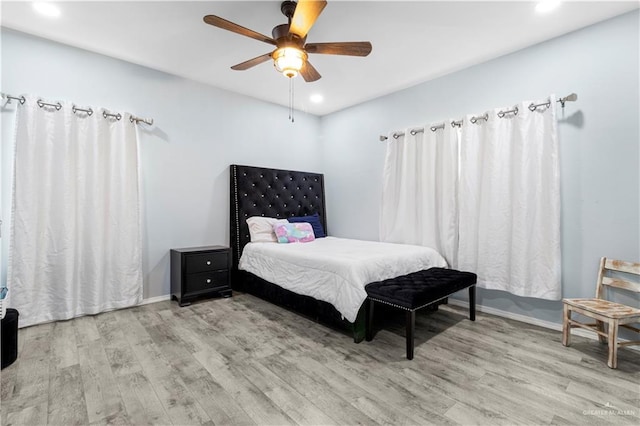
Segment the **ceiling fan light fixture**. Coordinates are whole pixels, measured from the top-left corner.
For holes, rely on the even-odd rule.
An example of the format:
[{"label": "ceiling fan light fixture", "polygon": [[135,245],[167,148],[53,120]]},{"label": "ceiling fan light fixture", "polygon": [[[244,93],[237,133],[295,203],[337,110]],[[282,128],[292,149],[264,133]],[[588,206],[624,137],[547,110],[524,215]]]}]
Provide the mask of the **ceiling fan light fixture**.
[{"label": "ceiling fan light fixture", "polygon": [[272,57],[274,60],[274,65],[277,71],[281,73],[286,77],[291,78],[296,77],[306,61],[308,56],[304,51],[295,47],[282,47],[277,49],[273,52]]}]

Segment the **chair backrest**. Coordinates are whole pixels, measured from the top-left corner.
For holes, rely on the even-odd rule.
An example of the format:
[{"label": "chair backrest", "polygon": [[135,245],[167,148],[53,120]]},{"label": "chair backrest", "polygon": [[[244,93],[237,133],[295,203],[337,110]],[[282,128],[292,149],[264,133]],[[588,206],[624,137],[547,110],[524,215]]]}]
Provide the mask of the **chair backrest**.
[{"label": "chair backrest", "polygon": [[629,262],[604,258],[603,256],[600,263],[600,267],[597,284],[596,297],[600,299],[604,298],[604,288],[608,286],[630,291],[637,293],[640,293],[640,282],[628,281],[617,276],[612,277],[606,275],[608,271],[618,272],[637,276],[634,278],[640,278],[640,263]]}]

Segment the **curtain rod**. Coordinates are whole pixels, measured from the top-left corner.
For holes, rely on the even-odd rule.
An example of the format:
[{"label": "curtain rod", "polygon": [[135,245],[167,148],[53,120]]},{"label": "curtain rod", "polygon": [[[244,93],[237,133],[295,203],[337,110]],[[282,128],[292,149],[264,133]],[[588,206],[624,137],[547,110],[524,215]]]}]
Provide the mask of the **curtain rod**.
[{"label": "curtain rod", "polygon": [[[561,103],[561,107],[564,108],[566,102],[572,102],[577,101],[578,96],[575,92],[557,100],[557,102]],[[550,107],[550,101],[537,104],[531,103],[528,107],[529,111],[534,111],[539,107],[543,106]],[[500,111],[497,113],[498,117],[502,118],[507,114],[513,113],[517,116],[518,110],[517,106],[510,110]],[[488,121],[488,112],[483,115],[481,116],[472,116],[470,120],[474,124],[479,120]],[[444,122],[439,124],[430,126],[430,130],[434,132],[439,129],[444,129],[447,122]],[[424,133],[425,129],[424,127],[420,128],[411,129],[409,134],[414,135],[418,133]],[[461,127],[463,123],[463,119],[456,121],[451,121],[451,127]],[[395,140],[406,134],[403,132],[395,132],[391,135]],[[379,141],[386,141],[388,137],[380,134]]]},{"label": "curtain rod", "polygon": [[[18,97],[3,93],[0,93],[1,97],[7,100],[6,104],[10,104],[12,100],[16,100],[22,105],[26,102],[26,98],[23,96]],[[154,122],[153,118],[143,118],[131,115],[130,114],[129,121],[136,124],[141,122],[151,126]],[[46,102],[39,98],[36,103],[41,108],[45,106],[49,106],[59,110],[62,108],[61,102],[51,103]],[[80,108],[73,104],[72,111],[74,114],[78,112],[83,112],[90,116],[94,113],[93,108]],[[114,118],[119,121],[123,116],[119,113],[112,113],[105,110],[102,114],[104,118]]]}]

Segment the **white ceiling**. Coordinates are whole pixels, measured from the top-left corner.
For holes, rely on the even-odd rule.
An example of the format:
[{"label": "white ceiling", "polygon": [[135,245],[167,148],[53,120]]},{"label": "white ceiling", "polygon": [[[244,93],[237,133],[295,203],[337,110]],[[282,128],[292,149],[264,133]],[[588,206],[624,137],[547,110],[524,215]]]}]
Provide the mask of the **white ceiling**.
[{"label": "white ceiling", "polygon": [[[468,67],[638,8],[638,1],[612,1],[564,2],[554,11],[544,15],[535,13],[535,2],[523,1],[498,2],[470,1],[330,1],[307,37],[309,42],[350,41],[371,41],[374,50],[367,58],[310,54],[310,59],[323,77],[315,83],[306,83],[298,76],[295,81],[295,108],[312,114],[323,115]],[[231,1],[97,2],[91,1],[57,2],[62,15],[54,20],[34,13],[31,2],[1,1],[1,26],[32,34],[282,105],[288,103],[288,81],[268,62],[246,71],[232,71],[229,66],[271,51],[270,45],[207,25],[202,21],[203,15],[214,14],[269,36],[274,26],[286,22],[277,1]],[[324,102],[317,104],[310,102],[309,96],[316,93],[323,94]]]}]

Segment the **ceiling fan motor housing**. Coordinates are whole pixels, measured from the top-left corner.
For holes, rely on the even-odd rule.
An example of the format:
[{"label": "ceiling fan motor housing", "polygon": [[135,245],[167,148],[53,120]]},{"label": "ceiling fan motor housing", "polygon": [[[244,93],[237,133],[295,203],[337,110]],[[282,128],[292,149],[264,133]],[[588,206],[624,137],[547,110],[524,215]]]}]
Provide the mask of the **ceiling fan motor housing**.
[{"label": "ceiling fan motor housing", "polygon": [[306,36],[303,38],[301,38],[295,34],[289,34],[289,24],[282,24],[273,28],[272,32],[272,36],[276,43],[277,47],[295,47],[301,49],[306,41]]}]

